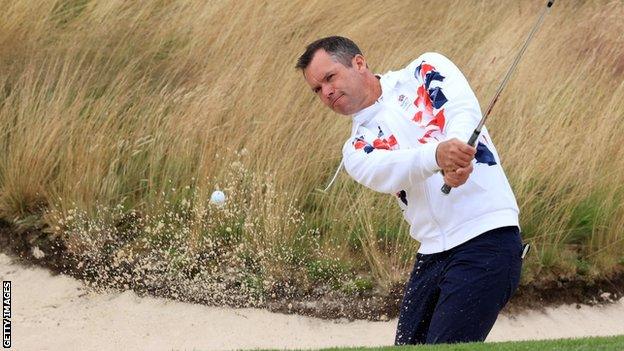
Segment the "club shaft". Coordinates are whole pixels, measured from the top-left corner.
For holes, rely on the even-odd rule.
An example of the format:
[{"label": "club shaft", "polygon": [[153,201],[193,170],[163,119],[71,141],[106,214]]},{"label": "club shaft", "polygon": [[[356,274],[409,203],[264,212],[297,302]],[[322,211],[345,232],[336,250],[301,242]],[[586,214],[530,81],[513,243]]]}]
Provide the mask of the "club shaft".
[{"label": "club shaft", "polygon": [[[527,47],[543,21],[546,14],[550,9],[555,1],[553,0],[549,0],[546,5],[542,10],[540,16],[530,32],[528,36],[502,81],[487,108],[485,113],[468,141],[468,144],[474,147],[476,144],[482,129],[500,95],[517,66]],[[450,193],[452,187],[446,184],[444,184],[441,189],[442,193],[446,195]]]},{"label": "club shaft", "polygon": [[[544,7],[536,23],[529,34],[522,47],[516,56],[512,64],[508,70],[506,74],[489,104],[484,115],[475,130],[480,132],[491,112],[499,97],[517,66],[520,60],[533,37],[543,21],[546,14],[549,10],[555,0],[549,1],[546,7]],[[469,144],[474,147],[476,141],[475,139],[474,142]]]}]

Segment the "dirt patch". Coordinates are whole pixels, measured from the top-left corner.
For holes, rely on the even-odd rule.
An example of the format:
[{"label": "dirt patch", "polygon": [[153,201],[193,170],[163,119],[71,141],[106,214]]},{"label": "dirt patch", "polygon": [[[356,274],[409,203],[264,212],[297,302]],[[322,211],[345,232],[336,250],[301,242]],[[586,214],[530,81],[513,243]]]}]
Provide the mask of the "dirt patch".
[{"label": "dirt patch", "polygon": [[535,283],[528,284],[521,287],[512,299],[507,309],[514,311],[514,309],[537,309],[567,304],[584,304],[589,305],[606,304],[614,302],[618,300],[624,296],[624,274],[621,273],[609,279],[605,279],[589,282],[582,280],[574,280],[564,279],[555,281]]},{"label": "dirt patch", "polygon": [[[624,274],[620,274],[608,280],[607,279],[590,282],[579,280],[563,280],[522,285],[501,313],[508,315],[516,314],[529,310],[544,310],[545,308],[571,304],[581,309],[581,305],[606,305],[617,301],[624,296]],[[385,321],[397,317],[404,289],[404,285],[397,285],[391,289],[389,293],[369,296],[348,297],[332,294],[299,300],[288,300],[274,301],[267,304],[268,310],[284,313],[292,313],[329,319],[336,318],[378,320]]]},{"label": "dirt patch", "polygon": [[[264,307],[270,311],[288,314],[295,314],[328,319],[363,319],[377,321],[386,321],[398,316],[404,285],[398,284],[383,292],[375,290],[355,295],[321,288],[306,296],[273,296],[256,307]],[[507,314],[520,312],[526,310],[537,310],[567,304],[584,304],[591,305],[612,303],[624,296],[624,272],[611,278],[589,282],[581,279],[575,280],[566,279],[544,282],[535,282],[521,286],[503,312]],[[87,272],[81,267],[79,259],[69,254],[61,240],[49,236],[40,229],[19,229],[0,219],[0,247],[3,252],[18,258],[20,263],[45,267],[56,273],[62,273],[83,280],[89,280]],[[164,286],[159,288],[139,285],[129,287],[140,296],[166,297],[187,302],[210,304],[206,299],[181,297],[175,295]],[[38,257],[36,247],[46,254]],[[111,284],[115,288],[124,289],[124,287]]]}]

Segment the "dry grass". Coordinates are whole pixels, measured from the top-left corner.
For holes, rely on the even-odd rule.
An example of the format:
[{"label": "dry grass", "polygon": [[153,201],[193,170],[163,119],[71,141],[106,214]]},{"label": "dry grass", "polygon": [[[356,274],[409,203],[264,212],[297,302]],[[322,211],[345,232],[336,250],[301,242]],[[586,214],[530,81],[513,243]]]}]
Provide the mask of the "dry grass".
[{"label": "dry grass", "polygon": [[[465,73],[483,105],[487,103],[543,5],[541,1],[451,1],[416,4],[394,1],[149,1],[0,1],[0,16],[0,216],[12,222],[41,215],[54,233],[69,238],[68,228],[84,228],[68,242],[87,241],[91,221],[103,221],[114,227],[132,210],[153,222],[136,225],[135,240],[147,234],[141,229],[172,211],[185,219],[176,228],[189,227],[182,241],[189,253],[207,250],[201,237],[229,237],[229,243],[243,244],[244,258],[285,246],[291,258],[257,265],[274,271],[257,271],[258,276],[285,281],[306,273],[314,279],[326,277],[308,262],[324,262],[330,257],[344,264],[331,272],[365,272],[382,287],[404,279],[417,245],[409,239],[394,199],[371,193],[342,174],[328,195],[313,191],[327,183],[340,159],[340,148],[349,131],[350,120],[322,108],[293,66],[305,44],[319,37],[340,33],[358,42],[376,72],[401,68],[424,51],[438,51],[450,57]],[[583,274],[590,278],[609,275],[622,269],[624,242],[624,149],[621,145],[624,122],[624,4],[616,1],[557,1],[495,109],[489,126],[521,207],[525,237],[533,240],[536,249],[529,261],[525,281]],[[215,215],[213,226],[189,219],[189,213],[204,213],[210,192],[217,187],[230,195],[228,206],[239,206],[230,217]],[[81,225],[60,226],[58,221],[71,215],[76,210],[89,219]],[[110,214],[101,208],[120,209]]]}]

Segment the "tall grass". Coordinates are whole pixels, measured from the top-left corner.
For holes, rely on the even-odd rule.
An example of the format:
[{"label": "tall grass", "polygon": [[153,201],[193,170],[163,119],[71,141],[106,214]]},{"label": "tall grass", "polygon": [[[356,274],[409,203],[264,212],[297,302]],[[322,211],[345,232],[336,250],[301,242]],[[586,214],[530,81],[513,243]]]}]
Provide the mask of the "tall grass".
[{"label": "tall grass", "polygon": [[[399,69],[425,51],[439,51],[452,59],[465,73],[482,104],[487,103],[541,9],[543,1],[432,1],[415,3],[395,1],[87,1],[1,1],[0,9],[0,217],[22,225],[35,222],[67,242],[77,253],[107,251],[107,265],[115,254],[132,247],[137,252],[160,251],[163,242],[146,240],[152,247],[135,248],[141,239],[159,237],[146,229],[156,227],[167,215],[173,218],[168,234],[177,240],[178,256],[206,263],[193,254],[210,252],[216,239],[235,255],[244,280],[265,294],[267,280],[281,287],[300,284],[304,290],[324,281],[338,287],[369,279],[382,289],[404,279],[418,244],[411,240],[393,198],[372,193],[342,174],[328,195],[314,190],[325,185],[340,160],[340,147],[349,133],[350,118],[339,116],[321,106],[293,66],[307,43],[324,35],[343,34],[359,43],[375,72]],[[621,1],[569,1],[556,3],[499,102],[488,125],[519,202],[524,235],[536,247],[526,266],[525,282],[583,275],[589,280],[620,272],[624,263],[624,147],[624,21],[624,6]],[[213,189],[224,189],[229,198],[226,208],[209,207],[207,200]],[[112,232],[122,245],[97,245]]]}]

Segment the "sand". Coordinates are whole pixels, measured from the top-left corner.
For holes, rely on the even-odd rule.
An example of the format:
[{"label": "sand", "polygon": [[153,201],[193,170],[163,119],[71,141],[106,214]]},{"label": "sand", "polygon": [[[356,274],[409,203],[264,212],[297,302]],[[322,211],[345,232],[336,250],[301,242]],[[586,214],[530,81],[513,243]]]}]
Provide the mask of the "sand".
[{"label": "sand", "polygon": [[[121,293],[92,293],[79,281],[63,275],[52,276],[45,268],[26,267],[13,261],[10,257],[0,254],[0,278],[12,281],[12,350],[210,350],[266,348],[295,349],[340,346],[379,346],[392,344],[396,319],[388,322],[348,321],[342,320],[332,321],[293,315],[278,314],[259,309],[240,309],[209,307],[157,298],[140,297],[129,291]],[[562,306],[541,311],[528,311],[518,315],[500,316],[487,341],[541,339],[624,334],[624,299],[605,306]]]}]

